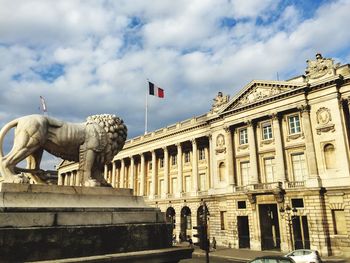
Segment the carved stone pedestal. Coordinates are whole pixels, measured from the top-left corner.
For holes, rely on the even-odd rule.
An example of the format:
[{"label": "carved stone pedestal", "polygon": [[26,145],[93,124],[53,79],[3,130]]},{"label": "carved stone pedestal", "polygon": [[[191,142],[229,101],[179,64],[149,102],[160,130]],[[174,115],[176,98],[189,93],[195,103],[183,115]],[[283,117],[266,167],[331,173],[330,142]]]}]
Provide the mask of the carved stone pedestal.
[{"label": "carved stone pedestal", "polygon": [[[56,260],[66,258],[73,258],[120,253],[153,250],[171,249],[172,243],[171,226],[165,222],[163,213],[159,209],[146,206],[142,197],[132,196],[132,189],[118,189],[97,187],[93,188],[62,186],[29,185],[1,183],[0,188],[0,253],[2,262],[15,262],[49,260]],[[172,262],[176,262],[183,257],[181,252],[177,252],[178,256],[171,256]],[[155,262],[163,262],[160,257]]]}]

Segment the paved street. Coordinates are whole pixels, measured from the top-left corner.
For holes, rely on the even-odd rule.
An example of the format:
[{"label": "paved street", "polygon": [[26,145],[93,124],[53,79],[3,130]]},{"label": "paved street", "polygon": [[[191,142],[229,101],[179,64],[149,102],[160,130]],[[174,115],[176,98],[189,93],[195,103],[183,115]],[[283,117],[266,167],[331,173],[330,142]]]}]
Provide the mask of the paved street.
[{"label": "paved street", "polygon": [[[191,259],[181,260],[180,263],[206,263],[206,258],[204,257],[193,256],[193,258]],[[210,257],[209,260],[210,263],[242,263],[246,261],[237,261],[226,259],[214,258]]]}]

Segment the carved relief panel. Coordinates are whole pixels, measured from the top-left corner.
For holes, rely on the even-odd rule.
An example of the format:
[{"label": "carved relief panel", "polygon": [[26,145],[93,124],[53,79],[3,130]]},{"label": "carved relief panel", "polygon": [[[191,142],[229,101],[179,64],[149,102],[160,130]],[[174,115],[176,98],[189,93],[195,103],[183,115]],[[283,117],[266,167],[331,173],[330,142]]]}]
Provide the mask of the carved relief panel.
[{"label": "carved relief panel", "polygon": [[330,109],[329,109],[325,107],[322,107],[317,110],[316,115],[317,124],[316,129],[318,135],[319,135],[323,132],[327,132],[331,131],[334,132],[335,130],[335,126],[332,122],[332,118],[331,114]]}]

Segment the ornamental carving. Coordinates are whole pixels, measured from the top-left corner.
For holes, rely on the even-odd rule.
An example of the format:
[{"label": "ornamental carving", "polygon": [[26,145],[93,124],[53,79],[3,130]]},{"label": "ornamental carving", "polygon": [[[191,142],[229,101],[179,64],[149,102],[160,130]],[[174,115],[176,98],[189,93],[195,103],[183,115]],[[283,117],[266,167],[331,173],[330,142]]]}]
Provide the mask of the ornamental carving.
[{"label": "ornamental carving", "polygon": [[319,135],[323,132],[327,132],[331,131],[334,132],[335,130],[335,126],[332,122],[332,119],[330,109],[323,107],[317,110],[316,115],[316,117],[318,126],[316,128],[317,134]]},{"label": "ornamental carving", "polygon": [[339,63],[335,65],[333,59],[327,58],[323,58],[321,54],[317,52],[315,60],[307,60],[307,67],[305,71],[307,79],[317,79],[327,75],[335,75],[335,69],[339,67]]},{"label": "ornamental carving", "polygon": [[224,135],[220,134],[219,134],[216,139],[216,154],[221,153],[222,153],[226,152],[225,141]]},{"label": "ornamental carving", "polygon": [[218,92],[218,95],[212,100],[214,101],[212,105],[212,112],[218,112],[221,107],[222,106],[228,103],[229,99],[229,95],[224,96],[222,92]]},{"label": "ornamental carving", "polygon": [[317,110],[316,114],[317,118],[317,123],[321,125],[325,125],[329,123],[332,120],[330,110],[328,108],[322,107],[321,108]]},{"label": "ornamental carving", "polygon": [[255,102],[284,92],[292,90],[292,88],[291,87],[287,87],[275,86],[274,87],[268,86],[256,86],[256,87],[242,97],[238,103],[238,105],[243,105]]}]

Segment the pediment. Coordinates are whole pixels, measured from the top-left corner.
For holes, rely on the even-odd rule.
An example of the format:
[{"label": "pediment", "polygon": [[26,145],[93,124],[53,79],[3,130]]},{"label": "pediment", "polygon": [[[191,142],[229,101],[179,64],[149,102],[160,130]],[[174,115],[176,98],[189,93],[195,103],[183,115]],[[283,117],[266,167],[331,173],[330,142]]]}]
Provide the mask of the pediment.
[{"label": "pediment", "polygon": [[305,86],[305,83],[294,83],[283,81],[258,81],[254,80],[242,89],[220,112],[222,112],[230,110],[252,104],[266,99],[275,97],[284,93],[287,93],[295,89]]}]

